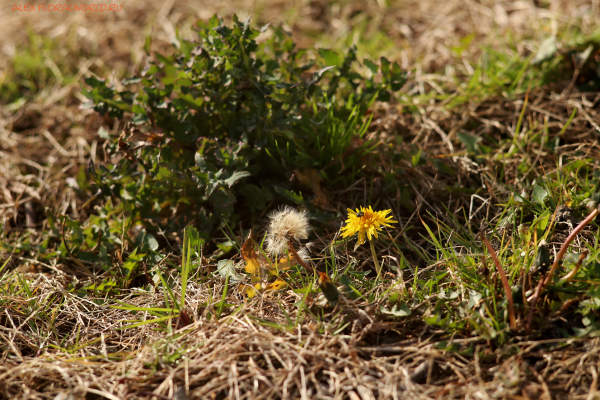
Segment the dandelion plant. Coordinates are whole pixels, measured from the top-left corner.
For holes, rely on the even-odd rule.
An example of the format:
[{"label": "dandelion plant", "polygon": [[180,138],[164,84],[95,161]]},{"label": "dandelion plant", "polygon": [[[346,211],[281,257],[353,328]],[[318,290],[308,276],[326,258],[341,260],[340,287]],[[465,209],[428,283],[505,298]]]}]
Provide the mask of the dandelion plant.
[{"label": "dandelion plant", "polygon": [[397,221],[392,220],[392,216],[387,216],[392,210],[373,211],[371,206],[365,208],[361,206],[358,212],[348,208],[348,218],[345,226],[341,228],[343,238],[351,237],[358,232],[358,239],[355,246],[355,250],[366,241],[368,237],[377,273],[377,280],[380,280],[381,271],[381,267],[378,261],[376,252],[372,238],[378,238],[378,232],[383,227],[392,227],[389,223],[397,223]]}]

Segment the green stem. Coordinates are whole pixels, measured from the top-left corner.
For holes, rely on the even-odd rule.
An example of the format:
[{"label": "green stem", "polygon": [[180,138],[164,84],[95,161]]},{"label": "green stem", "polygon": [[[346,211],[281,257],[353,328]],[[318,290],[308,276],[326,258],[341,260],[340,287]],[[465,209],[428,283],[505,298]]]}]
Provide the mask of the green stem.
[{"label": "green stem", "polygon": [[374,244],[374,241],[369,241],[376,269],[377,273],[377,281],[381,280],[380,279],[381,273],[381,267],[378,261]]}]

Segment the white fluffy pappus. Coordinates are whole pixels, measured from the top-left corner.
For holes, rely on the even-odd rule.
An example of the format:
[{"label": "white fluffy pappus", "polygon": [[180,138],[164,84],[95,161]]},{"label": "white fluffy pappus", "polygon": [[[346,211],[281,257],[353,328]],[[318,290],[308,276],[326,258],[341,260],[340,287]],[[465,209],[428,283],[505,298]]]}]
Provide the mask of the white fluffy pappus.
[{"label": "white fluffy pappus", "polygon": [[288,240],[295,239],[293,240],[307,239],[310,227],[307,215],[307,210],[299,211],[289,206],[285,206],[279,210],[272,212],[269,216],[270,222],[268,227],[268,231],[266,239],[266,248],[269,253],[274,254],[280,254],[285,252]]},{"label": "white fluffy pappus", "polygon": [[309,262],[309,258],[310,258],[308,251],[304,248],[301,248],[301,249],[297,251],[298,256],[305,262]]}]

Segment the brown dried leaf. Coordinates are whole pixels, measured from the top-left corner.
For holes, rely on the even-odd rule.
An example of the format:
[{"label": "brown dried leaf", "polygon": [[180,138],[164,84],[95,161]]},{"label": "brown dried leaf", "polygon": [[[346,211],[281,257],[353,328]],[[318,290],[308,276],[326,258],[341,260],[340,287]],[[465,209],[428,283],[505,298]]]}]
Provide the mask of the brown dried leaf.
[{"label": "brown dried leaf", "polygon": [[324,209],[331,210],[335,210],[329,203],[326,195],[322,189],[320,184],[322,179],[318,174],[316,169],[311,169],[302,171],[296,170],[294,172],[299,181],[303,184],[311,188],[314,194],[316,195],[313,201],[314,204]]},{"label": "brown dried leaf", "polygon": [[331,306],[335,307],[335,306],[339,300],[340,293],[327,274],[322,272],[318,272],[319,276],[319,280],[318,278],[320,288],[323,293]]},{"label": "brown dried leaf", "polygon": [[257,252],[255,248],[256,245],[250,234],[244,243],[242,247],[241,252],[243,258],[245,262],[245,271],[255,276],[261,276],[261,269],[269,269],[272,263],[265,257]]}]

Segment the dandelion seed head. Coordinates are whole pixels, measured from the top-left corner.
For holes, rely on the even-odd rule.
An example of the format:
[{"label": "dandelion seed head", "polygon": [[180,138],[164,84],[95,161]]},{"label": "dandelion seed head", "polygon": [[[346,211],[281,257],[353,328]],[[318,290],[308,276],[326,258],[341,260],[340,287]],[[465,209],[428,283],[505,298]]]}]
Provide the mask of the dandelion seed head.
[{"label": "dandelion seed head", "polygon": [[307,239],[309,232],[309,224],[307,215],[307,211],[299,211],[291,207],[287,206],[273,212],[269,216],[270,222],[268,227],[268,231],[266,239],[266,248],[269,253],[274,254],[284,253],[287,247],[288,240],[295,239],[293,240]]}]

